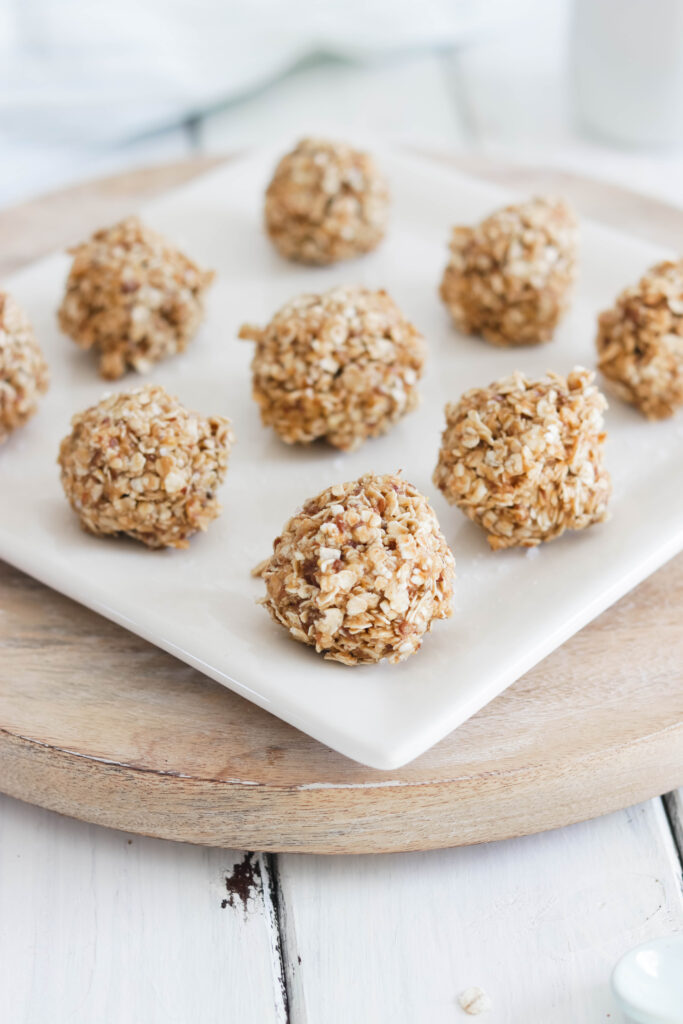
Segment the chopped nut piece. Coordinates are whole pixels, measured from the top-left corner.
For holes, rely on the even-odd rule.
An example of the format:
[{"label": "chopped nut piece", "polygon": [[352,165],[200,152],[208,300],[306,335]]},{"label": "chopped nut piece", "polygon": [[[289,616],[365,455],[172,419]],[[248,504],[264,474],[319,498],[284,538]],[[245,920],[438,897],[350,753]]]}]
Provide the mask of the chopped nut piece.
[{"label": "chopped nut piece", "polygon": [[683,404],[683,260],[675,262],[665,261],[651,268],[641,279],[638,285],[626,288],[618,297],[615,307],[601,314],[596,342],[599,355],[599,369],[611,383],[614,391],[619,397],[635,405],[650,419],[670,418]]},{"label": "chopped nut piece", "polygon": [[74,257],[58,317],[60,326],[81,348],[98,350],[100,374],[107,379],[118,379],[130,367],[142,373],[161,360],[184,350],[196,332],[204,314],[204,295],[214,276],[213,271],[204,271],[154,231],[142,225],[137,217],[131,217],[112,227],[98,231],[89,240],[69,250]]},{"label": "chopped nut piece", "polygon": [[533,344],[549,341],[568,304],[569,294],[576,275],[577,223],[573,213],[563,201],[535,198],[528,202],[497,211],[475,227],[460,226],[453,228],[450,259],[443,276],[440,292],[457,328],[468,334],[480,334],[491,343],[501,346]]},{"label": "chopped nut piece", "polygon": [[424,340],[414,326],[409,323],[386,292],[350,287],[334,289],[321,295],[302,295],[280,310],[264,329],[244,324],[239,336],[257,342],[252,364],[254,397],[259,404],[264,425],[271,426],[286,443],[307,443],[322,437],[341,450],[353,450],[369,438],[386,432],[402,415],[414,409],[420,400],[416,384],[422,373],[425,354]]},{"label": "chopped nut piece", "polygon": [[594,374],[577,367],[566,379],[551,372],[542,380],[530,381],[519,372],[486,388],[468,390],[456,404],[446,406],[446,426],[433,479],[448,501],[459,506],[466,515],[486,530],[490,546],[495,550],[515,546],[530,547],[560,536],[566,529],[579,530],[606,519],[611,482],[603,463],[603,412],[608,404],[593,383]]},{"label": "chopped nut piece", "polygon": [[[397,476],[368,474],[355,481],[331,487],[304,504],[303,510],[292,517],[274,543],[271,559],[257,568],[266,583],[267,595],[263,603],[275,621],[286,627],[294,638],[313,647],[327,658],[349,665],[379,662],[386,657],[395,664],[417,651],[435,619],[450,617],[455,563],[432,509],[417,489]],[[339,553],[333,561],[329,553],[333,545]],[[411,542],[406,550],[402,545],[404,539]]]},{"label": "chopped nut piece", "polygon": [[478,1015],[491,1009],[491,1001],[488,995],[482,989],[477,986],[472,986],[461,993],[459,997],[459,1002],[462,1009],[469,1015]]},{"label": "chopped nut piece", "polygon": [[348,145],[317,139],[304,139],[280,161],[266,193],[265,220],[267,232],[284,258],[311,264],[328,264],[365,253],[375,248],[384,236],[388,216],[389,198],[386,182],[369,155],[355,150]]},{"label": "chopped nut piece", "polygon": [[222,511],[215,492],[224,478],[233,437],[229,420],[223,417],[204,417],[185,408],[162,388],[150,385],[132,392],[107,396],[100,403],[73,417],[71,434],[62,441],[58,460],[65,494],[87,531],[97,535],[127,534],[152,548],[169,547],[186,548],[191,534],[204,530]]},{"label": "chopped nut piece", "polygon": [[23,424],[36,412],[39,396],[47,391],[49,379],[48,368],[27,316],[10,295],[0,291],[0,443],[4,442],[12,431]]}]

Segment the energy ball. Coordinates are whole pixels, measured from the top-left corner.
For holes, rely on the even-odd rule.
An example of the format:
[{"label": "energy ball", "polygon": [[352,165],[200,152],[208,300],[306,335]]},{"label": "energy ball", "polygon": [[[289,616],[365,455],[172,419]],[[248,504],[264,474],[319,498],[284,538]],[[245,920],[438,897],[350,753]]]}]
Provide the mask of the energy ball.
[{"label": "energy ball", "polygon": [[264,329],[244,324],[239,337],[257,342],[252,364],[254,399],[259,403],[263,425],[272,426],[285,443],[308,443],[321,438],[343,451],[353,450],[369,438],[386,432],[399,418],[419,405],[417,383],[421,375],[426,352],[424,339],[385,292],[345,286],[322,294],[303,294],[281,309]]},{"label": "energy ball", "polygon": [[59,460],[64,491],[85,530],[98,536],[125,534],[153,548],[188,548],[188,538],[197,531],[204,531],[222,510],[215,493],[224,478],[233,437],[228,418],[206,417],[188,410],[161,387],[150,385],[137,390],[111,395],[72,419],[72,432],[61,442]]},{"label": "energy ball", "polygon": [[603,464],[603,412],[608,404],[593,383],[593,373],[577,367],[566,379],[552,372],[541,380],[529,381],[520,371],[488,387],[470,390],[455,404],[446,406],[446,425],[433,481],[449,502],[458,506],[468,517],[485,529],[490,547],[495,550],[516,546],[532,547],[560,536],[566,529],[579,530],[606,519],[611,487],[610,478]]},{"label": "energy ball", "polygon": [[358,256],[374,249],[384,237],[389,211],[389,194],[386,182],[370,156],[347,145],[324,140],[306,138],[281,159],[265,194],[265,221],[267,232],[283,257],[303,263],[323,265]]},{"label": "energy ball", "polygon": [[650,269],[637,284],[622,291],[614,308],[599,315],[597,343],[600,369],[620,397],[635,405],[650,419],[668,418],[683,404],[683,260],[675,262],[663,262]]},{"label": "energy ball", "polygon": [[434,620],[450,617],[455,564],[431,506],[418,490],[398,476],[368,474],[355,481],[334,485],[306,503],[301,511],[292,517],[274,543],[272,556],[255,571],[265,580],[267,595],[263,602],[275,621],[283,625],[295,639],[313,647],[327,659],[350,665],[378,662],[386,658],[395,663],[404,660],[419,649]]},{"label": "energy ball", "polygon": [[49,380],[48,368],[26,314],[10,295],[0,291],[0,443],[4,442],[13,430],[21,426],[36,412],[39,396],[47,391]]},{"label": "energy ball", "polygon": [[185,349],[197,330],[204,314],[204,295],[214,276],[213,272],[203,270],[158,234],[142,224],[137,217],[129,217],[113,227],[98,231],[87,241],[69,250],[74,258],[67,282],[65,295],[58,313],[59,325],[81,348],[98,351],[100,375],[107,379],[118,379],[129,368],[145,373],[154,364]]},{"label": "energy ball", "polygon": [[476,227],[459,226],[453,229],[450,250],[451,254],[441,282],[440,295],[449,310],[456,327],[467,334],[479,334],[498,347],[535,344],[549,341],[568,304],[570,292],[576,276],[578,228],[574,214],[563,201],[535,198],[521,205],[512,205],[494,213]]}]

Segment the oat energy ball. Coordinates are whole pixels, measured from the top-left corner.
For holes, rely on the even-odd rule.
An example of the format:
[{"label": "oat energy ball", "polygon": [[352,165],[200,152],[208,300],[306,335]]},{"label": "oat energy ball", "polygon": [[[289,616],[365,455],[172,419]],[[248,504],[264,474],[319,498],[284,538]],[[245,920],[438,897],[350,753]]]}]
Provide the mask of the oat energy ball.
[{"label": "oat energy ball", "polygon": [[267,189],[265,203],[265,221],[267,232],[283,257],[309,264],[328,264],[367,253],[377,246],[385,234],[389,207],[389,195],[386,182],[369,155],[344,144],[309,138],[301,141],[294,150],[282,158]]},{"label": "oat energy ball", "polygon": [[495,550],[516,546],[531,547],[560,536],[566,529],[579,530],[606,519],[611,486],[609,475],[603,465],[603,412],[608,404],[593,383],[594,374],[577,367],[566,379],[552,372],[540,380],[530,381],[519,372],[486,388],[471,389],[455,404],[446,406],[446,427],[433,480],[450,503],[458,505],[467,516],[486,530],[489,544]]},{"label": "oat energy ball", "polygon": [[274,543],[272,556],[256,570],[266,583],[267,595],[263,602],[275,621],[284,625],[295,639],[312,646],[326,658],[350,665],[378,662],[385,658],[398,663],[417,651],[435,619],[450,617],[455,564],[435,515],[422,493],[398,476],[368,474],[355,481],[334,485],[306,503],[301,511],[292,517]]},{"label": "oat energy ball", "polygon": [[612,383],[614,391],[622,398],[634,404],[650,419],[669,418],[683,403],[683,260],[675,262],[663,262],[650,269],[637,285],[625,289],[618,298],[614,308],[599,315],[597,343],[600,370]]},{"label": "oat energy ball", "polygon": [[505,346],[535,344],[549,341],[567,306],[576,271],[578,229],[574,214],[563,201],[536,198],[523,204],[510,206],[494,213],[476,227],[454,227],[450,246],[450,260],[443,275],[440,292],[457,328],[467,334],[479,334],[494,345]]},{"label": "oat energy ball", "polygon": [[337,288],[321,295],[309,294],[297,298],[281,309],[264,329],[245,324],[239,337],[257,342],[252,364],[254,398],[259,403],[263,425],[272,426],[286,443],[307,443],[322,438],[343,451],[358,448],[366,439],[386,432],[399,418],[419,405],[417,382],[421,375],[425,356],[424,339],[385,292],[353,287]]},{"label": "oat energy ball", "polygon": [[86,531],[98,535],[126,534],[153,548],[169,547],[187,548],[189,537],[197,531],[204,531],[222,510],[215,493],[224,478],[233,437],[228,418],[206,417],[188,410],[161,387],[149,385],[136,391],[111,395],[72,419],[72,433],[61,442],[59,461],[64,492]]},{"label": "oat energy ball", "polygon": [[36,412],[39,396],[47,391],[49,379],[48,368],[37,342],[31,325],[25,313],[10,295],[0,291],[0,443],[4,442],[12,431],[21,426]]},{"label": "oat energy ball", "polygon": [[197,330],[204,314],[204,295],[214,276],[213,272],[203,270],[158,234],[145,226],[135,217],[129,217],[113,227],[98,231],[87,241],[70,250],[74,258],[67,282],[65,295],[58,313],[59,325],[81,348],[98,351],[100,374],[107,379],[118,379],[129,367],[144,373],[154,364],[185,349]]}]

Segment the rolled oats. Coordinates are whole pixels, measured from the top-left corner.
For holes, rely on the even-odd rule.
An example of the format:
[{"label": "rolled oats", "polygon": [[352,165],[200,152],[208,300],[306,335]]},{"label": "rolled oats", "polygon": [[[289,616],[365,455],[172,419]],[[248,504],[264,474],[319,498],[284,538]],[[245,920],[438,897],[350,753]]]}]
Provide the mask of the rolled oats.
[{"label": "rolled oats", "polygon": [[204,530],[222,511],[215,492],[224,478],[233,437],[229,420],[223,417],[204,417],[185,408],[161,387],[150,385],[134,391],[106,396],[100,403],[73,417],[71,434],[62,441],[58,458],[65,495],[87,531],[97,535],[127,534],[153,548],[167,547],[186,548],[191,534]]},{"label": "rolled oats", "polygon": [[12,431],[23,424],[36,412],[39,396],[47,391],[49,379],[48,368],[29,321],[23,310],[9,294],[0,291],[0,443],[4,442]]},{"label": "rolled oats", "polygon": [[453,229],[450,247],[451,255],[441,283],[440,294],[458,329],[468,334],[480,334],[491,343],[501,346],[533,344],[549,341],[568,304],[569,295],[576,276],[577,222],[570,208],[561,200],[535,198],[525,203],[509,206],[494,213],[475,227],[459,226]]},{"label": "rolled oats", "polygon": [[106,379],[118,379],[130,367],[142,373],[164,358],[183,351],[196,332],[204,314],[204,295],[214,276],[213,271],[204,271],[155,232],[141,224],[137,217],[130,217],[113,227],[98,231],[87,241],[69,250],[74,258],[67,282],[65,295],[58,313],[60,327],[83,349],[95,349],[99,354],[99,372]]},{"label": "rolled oats", "polygon": [[594,374],[577,367],[566,379],[551,372],[542,380],[530,381],[518,372],[490,386],[467,391],[457,403],[446,406],[446,426],[433,479],[449,502],[457,505],[468,517],[486,529],[488,542],[494,550],[515,546],[530,547],[560,536],[566,529],[579,530],[605,519],[611,488],[610,478],[603,464],[603,412],[608,404],[593,383]]},{"label": "rolled oats", "polygon": [[306,138],[280,160],[266,193],[265,208],[265,221],[267,232],[284,258],[311,264],[328,264],[368,252],[378,245],[385,233],[389,207],[388,186],[370,156],[347,145],[324,140]]},{"label": "rolled oats", "polygon": [[286,443],[307,443],[321,437],[342,450],[356,449],[364,441],[387,431],[399,418],[416,407],[419,401],[417,383],[422,373],[425,351],[424,339],[385,292],[345,286],[321,295],[302,295],[281,309],[264,329],[244,324],[239,336],[257,342],[252,364],[254,398],[259,403],[263,424],[273,427]]},{"label": "rolled oats", "polygon": [[675,262],[665,261],[651,268],[636,286],[628,287],[620,294],[614,307],[599,316],[596,342],[599,355],[599,369],[611,383],[615,394],[636,406],[650,419],[667,418],[683,405],[683,260]]},{"label": "rolled oats", "polygon": [[312,646],[326,658],[350,665],[378,662],[385,658],[398,663],[417,651],[435,619],[450,617],[455,562],[427,500],[411,485],[397,476],[367,474],[358,480],[332,486],[308,502],[288,522],[273,546],[273,555],[256,570],[266,583],[267,595],[263,603],[275,621],[283,625],[296,640]]}]

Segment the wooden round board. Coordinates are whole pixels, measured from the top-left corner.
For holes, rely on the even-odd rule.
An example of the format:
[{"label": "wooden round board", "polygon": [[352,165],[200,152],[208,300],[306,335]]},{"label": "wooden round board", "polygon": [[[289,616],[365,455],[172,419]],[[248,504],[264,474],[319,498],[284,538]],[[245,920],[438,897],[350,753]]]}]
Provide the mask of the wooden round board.
[{"label": "wooden round board", "polygon": [[[164,838],[242,849],[344,853],[426,849],[492,840],[558,827],[640,801],[683,784],[683,554],[637,588],[429,752],[402,769],[384,773],[351,762],[117,626],[0,562],[0,789],[15,797],[99,824]],[[63,191],[0,214],[0,269],[3,274],[136,208],[145,199],[190,178],[217,161],[215,157],[131,173]],[[580,211],[675,248],[683,235],[683,212],[614,187],[568,175],[461,158],[452,164],[523,192],[564,193]]]}]

